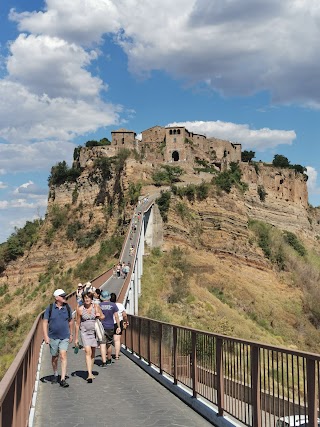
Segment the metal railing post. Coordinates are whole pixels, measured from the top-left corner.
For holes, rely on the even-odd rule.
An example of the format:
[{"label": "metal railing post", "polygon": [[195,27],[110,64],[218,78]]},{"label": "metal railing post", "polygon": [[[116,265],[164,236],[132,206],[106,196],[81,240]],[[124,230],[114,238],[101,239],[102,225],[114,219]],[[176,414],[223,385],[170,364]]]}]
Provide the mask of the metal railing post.
[{"label": "metal railing post", "polygon": [[141,360],[141,319],[139,316],[138,321],[138,349],[139,357]]},{"label": "metal railing post", "polygon": [[160,374],[164,373],[163,372],[162,367],[162,347],[161,349],[162,343],[162,323],[159,323],[159,364]]},{"label": "metal railing post", "polygon": [[253,426],[257,427],[261,427],[261,402],[260,379],[260,348],[256,345],[251,345],[251,370],[252,392],[252,410]]},{"label": "metal railing post", "polygon": [[148,351],[147,349],[148,353],[148,363],[150,367],[151,365],[151,322],[152,321],[148,320],[148,336],[147,343]]},{"label": "metal railing post", "polygon": [[197,367],[197,363],[196,344],[196,339],[197,337],[196,332],[192,331],[192,377],[192,381],[193,397],[196,398],[197,394],[198,376]]},{"label": "metal railing post", "polygon": [[173,371],[174,381],[174,385],[177,385],[177,327],[174,326],[173,329],[173,364],[174,362]]},{"label": "metal railing post", "polygon": [[216,339],[216,365],[217,385],[216,383],[217,391],[218,416],[223,416],[224,408],[224,382],[223,359],[223,342],[222,338],[218,337]]},{"label": "metal railing post", "polygon": [[316,384],[316,361],[308,358],[307,361],[307,395],[308,409],[307,407],[308,415],[308,426],[313,427],[318,427],[317,416],[317,407]]}]

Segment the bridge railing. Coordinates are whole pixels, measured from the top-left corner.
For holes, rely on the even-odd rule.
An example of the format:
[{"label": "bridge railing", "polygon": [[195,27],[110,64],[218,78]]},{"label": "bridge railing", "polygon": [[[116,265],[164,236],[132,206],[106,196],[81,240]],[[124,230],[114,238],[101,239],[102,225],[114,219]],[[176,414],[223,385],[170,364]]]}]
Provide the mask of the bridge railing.
[{"label": "bridge railing", "polygon": [[[33,325],[22,346],[8,370],[0,382],[0,427],[27,427],[29,416],[35,384],[39,358],[40,349],[43,339],[42,319],[44,311],[37,316]],[[74,308],[76,303],[75,292],[67,296],[68,303]]]},{"label": "bridge railing", "polygon": [[308,426],[318,427],[319,390],[320,372],[319,367],[320,355],[286,349],[210,333],[134,316],[129,316],[130,327],[125,332],[124,343],[127,348],[149,364],[158,368],[160,373],[165,373],[172,377],[173,384],[181,384],[189,388],[194,398],[202,397],[217,406],[219,415],[229,414],[247,426],[257,427],[264,426],[275,427],[278,418],[293,415],[308,416],[309,421]]}]

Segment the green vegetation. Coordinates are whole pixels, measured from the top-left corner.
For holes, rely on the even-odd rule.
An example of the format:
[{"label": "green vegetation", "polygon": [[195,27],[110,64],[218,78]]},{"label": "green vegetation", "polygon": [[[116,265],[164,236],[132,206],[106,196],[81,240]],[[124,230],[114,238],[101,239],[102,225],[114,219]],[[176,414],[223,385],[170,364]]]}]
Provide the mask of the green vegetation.
[{"label": "green vegetation", "polygon": [[24,227],[20,228],[21,229],[16,228],[14,234],[13,232],[6,242],[0,245],[0,273],[4,270],[8,262],[12,261],[23,255],[25,251],[29,249],[37,242],[39,235],[40,228],[43,222],[44,221],[39,219],[32,221],[27,221]]},{"label": "green vegetation", "polygon": [[304,173],[308,170],[306,168],[298,164],[292,165],[291,166],[290,162],[286,156],[276,154],[274,157],[273,162],[272,161],[273,166],[281,168],[287,168],[292,169],[299,173],[304,174],[305,174],[306,179],[308,178],[306,174]]},{"label": "green vegetation", "polygon": [[194,167],[194,171],[199,173],[200,172],[204,172],[213,174],[217,173],[217,170],[215,169],[213,165],[212,165],[207,161],[203,159],[196,157],[195,159],[195,163],[196,163],[202,167]]},{"label": "green vegetation", "polygon": [[90,147],[101,146],[106,146],[111,145],[111,141],[108,140],[108,138],[102,138],[102,139],[98,141],[94,140],[90,140],[85,143],[85,147]]},{"label": "green vegetation", "polygon": [[179,181],[179,178],[184,172],[182,168],[178,166],[162,165],[161,165],[159,169],[158,169],[152,174],[152,178],[154,183],[154,185],[158,186],[165,185],[169,185]]},{"label": "green vegetation", "polygon": [[248,189],[248,185],[240,180],[242,175],[239,165],[234,162],[230,162],[230,170],[222,172],[218,175],[212,179],[212,184],[213,183],[220,189],[226,192],[226,193],[230,193],[232,186],[236,186],[240,191],[244,192]]},{"label": "green vegetation", "polygon": [[139,199],[141,193],[142,185],[141,183],[134,183],[130,182],[129,185],[129,196],[130,204],[132,205],[136,205]]},{"label": "green vegetation", "polygon": [[102,180],[105,181],[109,180],[112,176],[112,166],[113,160],[112,158],[104,157],[100,157],[95,159],[94,164],[94,168],[99,170]]},{"label": "green vegetation", "polygon": [[95,225],[92,230],[88,231],[88,232],[83,234],[79,234],[76,238],[76,242],[78,247],[80,248],[82,247],[87,248],[91,246],[95,243],[102,232],[102,227],[98,225]]},{"label": "green vegetation", "polygon": [[171,190],[173,194],[179,196],[181,199],[186,196],[189,201],[194,201],[196,197],[198,199],[197,200],[201,201],[206,199],[209,195],[210,184],[203,182],[201,184],[197,185],[193,184],[189,184],[183,187],[178,187],[174,185],[171,186]]},{"label": "green vegetation", "polygon": [[69,212],[68,206],[62,207],[58,204],[54,204],[51,209],[50,212],[50,217],[53,229],[56,230],[67,224],[68,220],[68,210]]},{"label": "green vegetation", "polygon": [[289,247],[293,248],[296,253],[301,257],[305,256],[307,252],[304,246],[294,233],[287,231],[282,233],[277,229],[268,224],[261,221],[253,220],[249,220],[249,228],[254,232],[257,237],[257,241],[265,256],[272,262],[277,265],[280,270],[290,270],[289,265],[290,254],[288,251]]},{"label": "green vegetation", "polygon": [[160,197],[156,199],[156,202],[159,208],[160,213],[162,218],[164,222],[167,222],[168,216],[167,218],[170,205],[171,193],[170,191],[165,191],[167,192],[161,192],[161,193]]},{"label": "green vegetation", "polygon": [[87,258],[75,268],[74,273],[74,278],[78,278],[83,281],[90,280],[95,277],[102,272],[106,270],[112,266],[115,261],[119,256],[122,246],[124,238],[123,236],[114,235],[109,239],[101,242],[99,252],[95,255]]},{"label": "green vegetation", "polygon": [[266,198],[267,194],[267,192],[265,190],[264,186],[259,185],[257,189],[257,192],[261,201],[264,202]]},{"label": "green vegetation", "polygon": [[285,231],[284,234],[284,238],[285,242],[289,244],[300,256],[304,256],[308,253],[307,252],[303,244],[302,244],[294,233],[287,231]]},{"label": "green vegetation", "polygon": [[51,171],[51,172],[48,178],[48,182],[50,186],[58,186],[67,182],[76,182],[77,178],[80,176],[81,172],[80,168],[74,167],[69,168],[66,162],[64,161],[63,161],[58,163],[54,166],[52,166]]},{"label": "green vegetation", "polygon": [[255,152],[246,150],[245,150],[241,152],[241,161],[244,162],[251,162],[254,157],[255,159]]}]

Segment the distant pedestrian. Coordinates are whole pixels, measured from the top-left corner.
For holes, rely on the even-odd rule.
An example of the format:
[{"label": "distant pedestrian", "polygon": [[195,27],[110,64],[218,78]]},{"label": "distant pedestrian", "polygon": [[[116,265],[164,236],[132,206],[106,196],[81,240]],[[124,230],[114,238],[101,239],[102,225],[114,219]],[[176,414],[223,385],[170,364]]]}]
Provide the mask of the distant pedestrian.
[{"label": "distant pedestrian", "polygon": [[82,302],[82,296],[84,285],[81,283],[79,283],[77,287],[76,294],[76,298],[78,305],[80,304],[81,306]]},{"label": "distant pedestrian", "polygon": [[44,340],[46,344],[49,344],[52,358],[52,364],[54,375],[51,383],[58,383],[58,361],[60,355],[61,369],[60,386],[65,388],[70,386],[66,381],[67,359],[68,344],[72,342],[73,336],[72,330],[73,328],[73,320],[70,306],[66,302],[66,293],[61,289],[56,289],[53,294],[55,301],[46,308],[43,319],[43,330]]},{"label": "distant pedestrian", "polygon": [[96,304],[100,305],[100,297],[101,291],[98,287],[97,290],[96,288],[93,294],[93,303]]},{"label": "distant pedestrian", "polygon": [[120,278],[121,276],[121,265],[122,264],[118,263],[116,268],[117,278]]}]

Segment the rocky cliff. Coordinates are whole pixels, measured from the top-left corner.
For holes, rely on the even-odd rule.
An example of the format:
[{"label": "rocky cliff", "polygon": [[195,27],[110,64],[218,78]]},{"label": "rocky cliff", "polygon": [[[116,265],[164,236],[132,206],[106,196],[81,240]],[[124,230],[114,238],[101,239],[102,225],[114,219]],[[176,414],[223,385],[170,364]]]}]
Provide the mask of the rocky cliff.
[{"label": "rocky cliff", "polygon": [[[73,182],[68,182],[50,187],[47,214],[37,243],[19,259],[10,263],[0,277],[0,286],[8,283],[13,291],[22,286],[27,286],[30,290],[38,285],[40,275],[45,273],[54,264],[56,272],[63,273],[88,257],[98,252],[101,241],[117,233],[124,233],[132,212],[129,188],[131,184],[142,184],[142,194],[160,193],[161,189],[153,186],[151,177],[154,167],[153,163],[137,161],[132,158],[127,159],[120,168],[118,164],[98,163],[110,155],[110,147],[82,148],[76,161],[81,171],[79,177]],[[209,197],[203,201],[195,201],[188,204],[183,214],[174,212],[164,230],[165,241],[164,250],[169,242],[189,244],[191,242],[197,247],[222,257],[234,257],[248,264],[261,268],[268,268],[268,262],[260,249],[250,243],[249,219],[258,219],[284,230],[289,230],[302,235],[313,241],[320,235],[318,210],[309,208],[305,176],[290,170],[280,170],[269,166],[259,165],[259,167],[241,163],[242,178],[248,185],[248,190],[243,194],[236,189],[227,194],[212,187]],[[179,185],[198,184],[203,181],[211,182],[212,176],[208,173],[197,174],[190,168],[186,168],[187,172]],[[266,196],[261,199],[261,188]],[[179,209],[177,205],[171,209]]]}]

